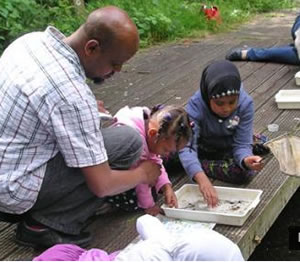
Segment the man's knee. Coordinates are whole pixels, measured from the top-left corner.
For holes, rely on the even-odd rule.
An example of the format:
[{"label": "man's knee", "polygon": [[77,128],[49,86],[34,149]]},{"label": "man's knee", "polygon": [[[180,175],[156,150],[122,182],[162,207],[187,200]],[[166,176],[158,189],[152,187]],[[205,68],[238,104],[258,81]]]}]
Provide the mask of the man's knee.
[{"label": "man's knee", "polygon": [[130,147],[135,153],[135,151],[139,151],[143,146],[143,144],[141,136],[136,130],[130,127],[124,127],[126,131],[125,133],[127,134],[127,135],[124,140],[124,143],[130,143]]},{"label": "man's knee", "polygon": [[143,146],[143,142],[141,136],[137,131],[130,127],[126,127],[127,129],[125,133],[127,134],[123,141],[126,146],[127,150],[126,154],[129,165],[131,166],[137,162],[140,158],[142,153]]},{"label": "man's knee", "polygon": [[108,128],[103,131],[105,145],[108,155],[109,162],[112,168],[117,169],[128,169],[140,158],[142,151],[143,146],[143,142],[140,134],[134,129],[130,127],[126,126],[120,126],[118,127]]}]

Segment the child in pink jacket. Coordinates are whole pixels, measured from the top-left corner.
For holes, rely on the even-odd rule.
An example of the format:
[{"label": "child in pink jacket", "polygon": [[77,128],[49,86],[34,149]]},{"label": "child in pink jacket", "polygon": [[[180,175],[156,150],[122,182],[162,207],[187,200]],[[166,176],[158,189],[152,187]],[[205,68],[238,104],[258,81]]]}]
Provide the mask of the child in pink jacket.
[{"label": "child in pink jacket", "polygon": [[[151,110],[146,107],[136,107],[130,108],[127,106],[121,109],[116,113],[115,117],[117,121],[116,125],[127,125],[132,127],[139,132],[143,140],[143,147],[142,154],[139,161],[151,160],[161,166],[161,174],[155,186],[156,193],[163,193],[165,198],[165,203],[171,207],[177,207],[177,199],[172,188],[172,186],[162,162],[162,157],[166,157],[170,154],[183,148],[188,142],[192,132],[190,122],[184,108],[177,106],[168,106],[158,105]],[[108,201],[116,207],[128,211],[136,210],[139,208],[145,209],[145,212],[152,215],[156,215],[160,212],[160,208],[156,205],[152,193],[152,185],[144,184],[140,184],[134,189],[115,196],[108,197]]]}]

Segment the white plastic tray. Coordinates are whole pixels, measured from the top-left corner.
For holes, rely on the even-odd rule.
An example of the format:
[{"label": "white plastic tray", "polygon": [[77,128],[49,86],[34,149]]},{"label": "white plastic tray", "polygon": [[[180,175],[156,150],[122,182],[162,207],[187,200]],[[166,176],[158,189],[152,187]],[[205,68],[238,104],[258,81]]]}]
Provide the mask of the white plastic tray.
[{"label": "white plastic tray", "polygon": [[298,71],[295,75],[295,79],[297,87],[298,86],[300,86],[300,71]]},{"label": "white plastic tray", "polygon": [[[161,206],[167,216],[175,218],[206,222],[210,222],[229,225],[242,226],[253,210],[257,206],[260,201],[260,197],[263,190],[233,188],[231,187],[220,187],[216,186],[215,188],[218,194],[220,205],[215,208],[208,208],[199,190],[198,185],[186,184],[176,191],[176,195],[178,199],[179,208],[170,208],[165,205]],[[197,207],[195,211],[190,208],[196,206]]]},{"label": "white plastic tray", "polygon": [[275,96],[275,100],[279,109],[300,109],[300,90],[296,90],[293,89],[289,90],[280,90]]}]

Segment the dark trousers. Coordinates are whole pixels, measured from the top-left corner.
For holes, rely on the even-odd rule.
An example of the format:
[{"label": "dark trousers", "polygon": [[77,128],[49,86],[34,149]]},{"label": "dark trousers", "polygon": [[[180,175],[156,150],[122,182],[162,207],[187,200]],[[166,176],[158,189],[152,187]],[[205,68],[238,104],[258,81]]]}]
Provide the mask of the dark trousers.
[{"label": "dark trousers", "polygon": [[[55,157],[48,162],[44,179],[36,202],[30,210],[20,217],[27,219],[29,217],[40,223],[49,227],[55,230],[69,234],[79,234],[86,222],[88,218],[94,215],[96,209],[105,200],[95,196],[88,188],[83,174],[80,168],[73,168],[67,167],[61,154],[59,152]],[[142,151],[142,141],[139,133],[129,127],[122,126],[103,129],[102,132],[104,138],[104,142],[108,157],[109,164],[112,169],[125,170],[130,168],[139,158]]]},{"label": "dark trousers", "polygon": [[204,171],[207,176],[222,181],[235,184],[243,184],[248,183],[253,176],[254,175],[254,171],[250,170],[245,170],[241,168],[235,163],[233,159],[226,159],[224,160],[200,160],[201,164]]}]

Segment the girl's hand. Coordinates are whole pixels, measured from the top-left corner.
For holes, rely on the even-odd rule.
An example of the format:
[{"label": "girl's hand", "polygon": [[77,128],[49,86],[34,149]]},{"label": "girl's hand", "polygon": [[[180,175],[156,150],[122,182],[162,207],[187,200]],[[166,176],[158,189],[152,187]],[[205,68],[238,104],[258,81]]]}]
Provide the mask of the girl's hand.
[{"label": "girl's hand", "polygon": [[100,100],[97,100],[98,111],[104,113],[109,114],[109,111],[106,110],[104,106],[104,102]]},{"label": "girl's hand", "polygon": [[145,213],[150,215],[155,216],[159,214],[160,213],[162,213],[162,209],[158,206],[156,205],[150,208],[145,209]]},{"label": "girl's hand", "polygon": [[203,196],[209,207],[215,207],[218,203],[218,196],[216,191],[214,187],[204,172],[198,172],[194,177],[195,181],[198,183],[199,189]]},{"label": "girl's hand", "polygon": [[249,169],[259,171],[263,168],[264,164],[262,161],[263,159],[259,156],[258,156],[252,155],[254,156],[249,156],[243,159],[244,163]]},{"label": "girl's hand", "polygon": [[173,190],[171,185],[169,184],[167,184],[163,186],[162,189],[165,199],[165,204],[169,207],[173,207],[178,208],[178,203],[177,198],[174,191]]}]

